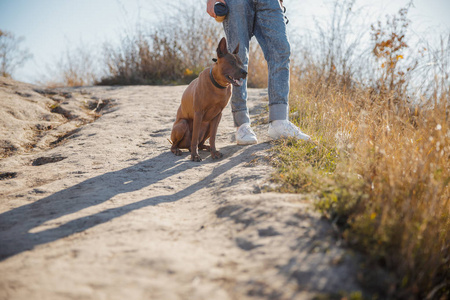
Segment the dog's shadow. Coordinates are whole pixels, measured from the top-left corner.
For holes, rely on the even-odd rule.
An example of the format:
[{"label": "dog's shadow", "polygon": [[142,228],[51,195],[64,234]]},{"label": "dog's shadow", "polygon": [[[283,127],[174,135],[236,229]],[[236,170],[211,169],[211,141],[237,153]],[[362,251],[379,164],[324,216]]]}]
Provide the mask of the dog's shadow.
[{"label": "dog's shadow", "polygon": [[[33,233],[34,229],[47,222],[105,202],[117,195],[136,191],[147,187],[173,175],[177,174],[205,163],[212,163],[212,159],[208,157],[202,162],[191,162],[189,158],[190,154],[186,152],[181,156],[176,156],[169,152],[165,152],[155,157],[132,166],[116,171],[103,174],[87,180],[34,202],[0,214],[0,260],[4,259],[30,249],[38,245],[48,243],[88,229],[94,226],[104,223],[138,209],[149,206],[154,206],[161,203],[177,201],[192,194],[208,184],[214,178],[236,166],[243,160],[239,158],[247,156],[264,146],[258,145],[249,146],[224,163],[219,163],[206,178],[172,194],[152,197],[118,207],[107,209],[95,214],[78,218],[56,227]],[[225,158],[242,149],[241,146],[232,145],[221,149]],[[200,153],[205,158],[204,152]]]}]

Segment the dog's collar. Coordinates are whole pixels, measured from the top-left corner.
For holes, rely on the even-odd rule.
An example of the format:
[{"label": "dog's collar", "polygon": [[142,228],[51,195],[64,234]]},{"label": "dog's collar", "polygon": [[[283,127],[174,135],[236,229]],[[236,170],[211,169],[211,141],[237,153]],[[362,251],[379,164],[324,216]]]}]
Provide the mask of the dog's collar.
[{"label": "dog's collar", "polygon": [[212,82],[214,86],[220,89],[224,89],[228,86],[223,86],[218,83],[214,78],[212,73],[212,69],[214,68],[210,68],[210,70],[209,75]]}]

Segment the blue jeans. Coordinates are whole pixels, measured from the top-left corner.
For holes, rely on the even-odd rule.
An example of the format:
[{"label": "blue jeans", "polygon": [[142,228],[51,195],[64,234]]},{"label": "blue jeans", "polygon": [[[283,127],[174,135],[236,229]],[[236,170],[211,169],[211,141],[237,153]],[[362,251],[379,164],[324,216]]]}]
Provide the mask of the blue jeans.
[{"label": "blue jeans", "polygon": [[[284,14],[278,0],[226,0],[229,10],[228,16],[223,23],[224,29],[227,39],[229,51],[233,51],[239,42],[240,47],[238,55],[248,71],[249,49],[249,41],[254,35],[263,51],[268,67],[269,121],[288,119],[289,70],[290,58],[290,46],[287,35]],[[233,91],[231,102],[235,126],[239,126],[245,123],[250,123],[249,114],[247,104],[247,79],[241,87],[233,87]]]}]

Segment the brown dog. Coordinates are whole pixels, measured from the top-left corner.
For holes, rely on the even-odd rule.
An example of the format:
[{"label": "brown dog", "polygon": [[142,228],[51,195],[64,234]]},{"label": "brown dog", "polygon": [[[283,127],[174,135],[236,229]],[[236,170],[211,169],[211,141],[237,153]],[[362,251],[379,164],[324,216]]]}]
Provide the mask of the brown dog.
[{"label": "brown dog", "polygon": [[[240,59],[238,58],[239,44],[232,54],[227,51],[227,44],[225,38],[222,38],[217,49],[218,58],[213,66],[202,71],[196,79],[192,81],[185,91],[182,96],[181,104],[178,110],[176,120],[173,126],[171,136],[172,145],[171,150],[175,155],[181,155],[182,151],[179,149],[188,149],[191,153],[191,160],[198,162],[202,160],[198,153],[198,149],[210,151],[213,159],[221,158],[222,154],[216,150],[215,141],[218,126],[222,115],[222,111],[228,103],[231,96],[232,89],[232,85],[239,86],[241,85],[247,74]],[[209,146],[205,146],[204,143],[209,138]]]}]

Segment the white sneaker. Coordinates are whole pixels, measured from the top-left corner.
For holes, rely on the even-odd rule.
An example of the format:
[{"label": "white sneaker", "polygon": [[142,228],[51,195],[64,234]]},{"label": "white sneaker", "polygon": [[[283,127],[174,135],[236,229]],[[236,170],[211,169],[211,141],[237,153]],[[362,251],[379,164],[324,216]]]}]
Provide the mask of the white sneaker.
[{"label": "white sneaker", "polygon": [[272,121],[269,125],[268,133],[271,138],[275,140],[283,137],[301,139],[301,140],[310,141],[311,137],[302,132],[299,128],[289,121],[287,120],[274,120],[276,121]]},{"label": "white sneaker", "polygon": [[236,132],[236,141],[238,145],[247,145],[256,144],[257,140],[255,132],[251,128],[249,123],[245,123],[238,127],[238,128]]}]

